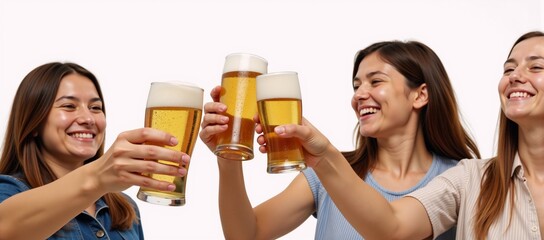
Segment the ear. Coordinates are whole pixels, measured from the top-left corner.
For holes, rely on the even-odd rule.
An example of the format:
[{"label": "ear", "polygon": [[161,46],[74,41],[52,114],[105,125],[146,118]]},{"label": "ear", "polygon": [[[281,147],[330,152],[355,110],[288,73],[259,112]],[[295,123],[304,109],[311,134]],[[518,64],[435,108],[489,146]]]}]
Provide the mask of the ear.
[{"label": "ear", "polygon": [[424,83],[418,87],[415,92],[415,98],[413,103],[413,107],[416,109],[420,109],[427,105],[428,101],[428,94],[427,90],[426,83]]}]

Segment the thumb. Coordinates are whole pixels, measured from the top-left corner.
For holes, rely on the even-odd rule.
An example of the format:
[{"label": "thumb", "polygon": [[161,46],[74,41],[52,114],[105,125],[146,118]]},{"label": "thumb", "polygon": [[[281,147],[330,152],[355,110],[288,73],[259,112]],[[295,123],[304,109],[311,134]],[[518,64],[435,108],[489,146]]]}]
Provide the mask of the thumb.
[{"label": "thumb", "polygon": [[274,130],[277,135],[283,138],[293,137],[298,139],[307,152],[313,155],[318,155],[322,154],[327,147],[328,144],[330,144],[329,140],[314,127],[310,122],[303,118],[302,125],[291,124],[278,126]]}]

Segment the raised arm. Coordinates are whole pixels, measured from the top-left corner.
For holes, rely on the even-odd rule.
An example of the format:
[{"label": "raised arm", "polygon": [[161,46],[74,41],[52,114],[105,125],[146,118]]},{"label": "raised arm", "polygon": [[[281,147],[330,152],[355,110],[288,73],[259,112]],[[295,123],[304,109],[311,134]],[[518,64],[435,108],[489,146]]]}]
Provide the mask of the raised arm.
[{"label": "raised arm", "polygon": [[169,134],[153,129],[137,129],[120,134],[109,150],[100,158],[70,172],[53,182],[40,187],[25,191],[10,197],[0,203],[0,239],[45,239],[60,229],[73,218],[90,206],[94,206],[94,202],[108,192],[116,192],[124,190],[133,185],[145,186],[161,190],[173,190],[174,186],[168,183],[155,180],[141,175],[140,173],[157,173],[181,176],[186,174],[186,169],[161,164],[155,161],[147,161],[154,159],[163,159],[178,163],[181,162],[188,163],[189,156],[176,151],[153,145],[141,145],[145,142],[152,142],[158,145],[175,145],[178,141]]},{"label": "raised arm", "polygon": [[351,225],[366,239],[423,239],[432,235],[432,227],[424,207],[418,200],[408,197],[390,203],[376,191],[362,180],[353,170],[341,153],[317,129],[304,119],[302,125],[291,125],[279,126],[275,130],[278,135],[284,137],[295,137],[300,139],[305,151],[305,159],[308,165],[313,168],[327,191],[338,208]]},{"label": "raised arm", "polygon": [[[247,194],[244,181],[242,162],[225,159],[217,158],[219,170],[219,207],[223,231],[226,239],[273,239],[284,235],[304,222],[314,212],[313,196],[304,176],[300,173],[284,191],[254,208],[252,206]],[[227,129],[228,117],[222,115],[226,110],[226,106],[219,102],[220,86],[211,90],[212,102],[205,104],[204,109],[205,114],[201,125],[200,138],[211,150],[215,149],[215,135]]]}]

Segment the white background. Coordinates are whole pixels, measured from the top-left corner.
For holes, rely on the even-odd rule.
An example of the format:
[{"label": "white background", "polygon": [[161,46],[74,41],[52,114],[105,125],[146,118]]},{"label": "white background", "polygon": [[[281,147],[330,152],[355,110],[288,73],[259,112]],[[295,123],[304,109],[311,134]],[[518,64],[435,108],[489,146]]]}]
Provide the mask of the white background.
[{"label": "white background", "polygon": [[[502,72],[502,65],[513,42],[524,32],[541,29],[544,25],[544,6],[537,0],[434,1],[430,0],[392,1],[288,0],[268,1],[259,0],[137,1],[0,0],[0,134],[3,138],[13,97],[22,78],[33,68],[51,61],[74,61],[95,73],[101,83],[106,102],[108,123],[106,145],[110,146],[119,132],[143,126],[145,103],[150,82],[176,80],[193,82],[205,89],[205,102],[210,101],[209,90],[219,84],[225,55],[235,52],[251,52],[269,60],[269,71],[298,71],[301,83],[304,115],[325,134],[339,150],[353,150],[352,135],[356,120],[350,107],[352,62],[355,52],[376,41],[389,40],[418,40],[433,48],[443,61],[456,91],[460,107],[467,126],[475,137],[484,157],[492,156],[499,105],[496,88]],[[166,207],[148,204],[137,200],[141,210],[146,239],[223,239],[217,206],[218,172],[214,156],[199,140],[192,157],[187,189],[187,204],[182,207]],[[283,190],[296,174],[271,175],[266,173],[266,156],[256,151],[255,159],[244,163],[247,187],[252,203],[256,205]],[[313,239],[316,220],[311,216],[305,223],[281,239]],[[133,187],[125,191],[134,198],[137,188]]]}]

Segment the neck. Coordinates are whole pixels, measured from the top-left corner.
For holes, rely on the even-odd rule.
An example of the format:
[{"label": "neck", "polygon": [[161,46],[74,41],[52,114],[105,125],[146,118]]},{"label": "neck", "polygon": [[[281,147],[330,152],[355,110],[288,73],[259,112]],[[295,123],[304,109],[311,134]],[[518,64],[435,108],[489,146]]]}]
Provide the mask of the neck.
[{"label": "neck", "polygon": [[51,155],[45,153],[44,155],[43,153],[44,161],[51,169],[55,175],[59,178],[67,174],[77,168],[83,165],[83,161],[77,162],[72,162],[69,160],[60,160],[51,156]]},{"label": "neck", "polygon": [[426,172],[429,168],[432,162],[432,154],[427,149],[425,145],[422,131],[419,128],[415,133],[401,136],[397,136],[385,139],[378,139],[378,160],[376,165],[376,169],[392,172],[396,175],[401,176],[405,176],[412,172]]},{"label": "neck", "polygon": [[523,164],[525,168],[526,177],[535,177],[544,181],[544,127],[541,126],[528,128],[528,127],[521,128],[521,125],[518,132],[519,139],[518,146],[518,153]]}]

